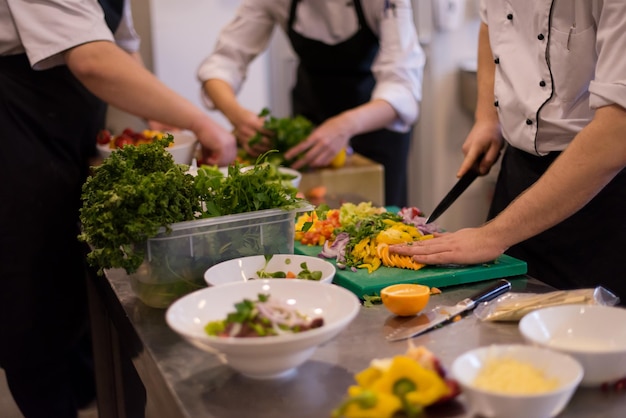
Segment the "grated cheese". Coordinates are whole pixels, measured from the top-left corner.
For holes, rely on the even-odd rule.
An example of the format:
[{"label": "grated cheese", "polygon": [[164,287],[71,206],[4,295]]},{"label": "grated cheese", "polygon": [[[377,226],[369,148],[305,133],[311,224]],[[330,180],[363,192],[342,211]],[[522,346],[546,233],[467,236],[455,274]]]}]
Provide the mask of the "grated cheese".
[{"label": "grated cheese", "polygon": [[475,387],[486,390],[511,394],[532,394],[550,391],[558,387],[560,382],[555,378],[548,378],[543,371],[530,364],[510,358],[494,358],[487,361],[484,366],[479,372],[473,383]]}]

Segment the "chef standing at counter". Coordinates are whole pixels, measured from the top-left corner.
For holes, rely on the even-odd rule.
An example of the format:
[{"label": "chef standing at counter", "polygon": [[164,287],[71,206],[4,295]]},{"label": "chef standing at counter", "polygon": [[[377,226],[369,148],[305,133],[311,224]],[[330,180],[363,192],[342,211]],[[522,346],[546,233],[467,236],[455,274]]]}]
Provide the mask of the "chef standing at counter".
[{"label": "chef standing at counter", "polygon": [[166,87],[140,64],[137,53],[139,42],[132,25],[129,2],[120,0],[87,0],[41,1],[0,0],[0,200],[0,365],[5,371],[8,385],[15,401],[26,418],[39,417],[72,418],[77,416],[77,410],[93,400],[95,393],[88,328],[87,296],[85,286],[86,272],[82,247],[77,240],[81,187],[88,173],[88,159],[94,156],[97,132],[104,127],[105,101],[141,117],[192,130],[210,152],[212,163],[230,163],[236,155],[236,139],[202,111]]},{"label": "chef standing at counter", "polygon": [[306,153],[291,166],[295,168],[327,166],[340,151],[349,145],[357,152],[383,165],[385,170],[385,204],[405,206],[407,202],[407,161],[411,137],[411,129],[418,115],[424,60],[424,55],[417,38],[410,0],[364,1],[328,0],[309,2],[294,0],[244,0],[232,21],[222,30],[214,51],[200,66],[198,75],[206,94],[208,106],[220,110],[232,124],[239,142],[248,152],[259,154],[263,149],[249,149],[248,140],[263,127],[263,119],[258,116],[260,109],[246,109],[237,102],[236,95],[245,80],[247,68],[252,60],[267,48],[274,28],[278,27],[286,33],[299,61],[296,84],[292,92],[292,115],[304,115],[319,127],[303,142],[285,153],[287,160]]},{"label": "chef standing at counter", "polygon": [[460,176],[484,153],[480,170],[487,172],[507,142],[489,216],[494,219],[481,227],[465,229],[432,240],[391,248],[392,252],[414,255],[416,261],[428,264],[453,263],[479,263],[494,259],[503,252],[528,262],[528,274],[557,288],[593,287],[603,285],[615,292],[626,302],[626,265],[623,261],[626,244],[626,223],[624,204],[626,199],[626,61],[623,56],[626,45],[626,3],[622,0],[512,0],[507,2],[482,0],[478,58],[478,101],[474,125],[463,146],[466,157],[459,171]]}]

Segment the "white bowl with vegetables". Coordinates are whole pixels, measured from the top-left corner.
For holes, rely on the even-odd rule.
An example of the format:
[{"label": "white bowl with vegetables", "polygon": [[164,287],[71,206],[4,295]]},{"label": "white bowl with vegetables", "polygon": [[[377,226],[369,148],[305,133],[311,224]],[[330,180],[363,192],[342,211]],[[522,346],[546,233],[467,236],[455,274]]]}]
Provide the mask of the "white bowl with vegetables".
[{"label": "white bowl with vegetables", "polygon": [[482,347],[470,350],[456,358],[451,367],[451,373],[460,384],[468,405],[470,416],[520,418],[547,418],[556,416],[563,410],[576,390],[583,376],[582,365],[571,356],[544,348],[519,344],[501,344]]},{"label": "white bowl with vegetables", "polygon": [[272,255],[258,255],[238,258],[221,262],[209,268],[204,274],[204,278],[208,285],[215,286],[229,283],[263,279],[298,279],[331,284],[337,270],[333,264],[323,259],[311,256],[292,254],[274,254]]},{"label": "white bowl with vegetables", "polygon": [[[100,154],[103,158],[109,157],[114,151],[127,145],[139,145],[152,142],[155,137],[161,137],[166,133],[164,132],[150,130],[138,131],[137,132],[127,129],[119,135],[113,135],[105,133],[101,132],[98,139],[97,147]],[[193,132],[186,130],[179,130],[171,132],[174,141],[165,149],[170,153],[177,164],[183,164],[190,165],[195,155],[199,143],[197,138]]]},{"label": "white bowl with vegetables", "polygon": [[184,296],[173,303],[166,312],[167,325],[190,343],[200,349],[219,356],[227,365],[245,376],[258,379],[270,379],[289,375],[310,358],[318,346],[334,338],[355,318],[360,308],[360,302],[354,294],[339,286],[324,285],[314,282],[302,280],[266,280],[243,281],[205,288]]}]

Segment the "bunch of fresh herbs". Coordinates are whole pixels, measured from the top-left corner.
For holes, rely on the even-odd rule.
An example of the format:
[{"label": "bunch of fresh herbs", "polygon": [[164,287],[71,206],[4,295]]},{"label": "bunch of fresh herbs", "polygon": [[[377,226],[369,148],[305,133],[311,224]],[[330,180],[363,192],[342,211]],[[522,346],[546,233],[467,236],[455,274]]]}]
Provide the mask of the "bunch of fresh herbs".
[{"label": "bunch of fresh herbs", "polygon": [[[170,153],[165,149],[173,139],[170,134],[150,144],[124,147],[114,152],[99,166],[94,168],[94,173],[83,186],[83,205],[80,212],[82,232],[78,238],[92,247],[87,260],[101,271],[108,268],[124,268],[128,274],[136,272],[144,260],[145,241],[157,235],[163,228],[169,231],[172,223],[276,208],[290,210],[299,206],[303,200],[296,197],[297,190],[271,177],[271,168],[261,162],[243,173],[237,163],[229,168],[229,175],[224,177],[216,167],[200,167],[195,177],[188,173],[189,166],[175,163]],[[251,223],[248,234],[245,229],[229,235],[227,239],[221,234],[203,236],[202,242],[196,244],[197,259],[192,263],[174,254],[156,254],[153,248],[150,268],[181,276],[190,266],[198,265],[198,271],[189,271],[189,279],[197,279],[198,273],[210,265],[204,258],[209,254],[213,262],[273,250],[266,245],[261,246],[258,227]],[[272,240],[265,237],[266,244],[285,240]],[[285,233],[278,224],[275,233]]]}]

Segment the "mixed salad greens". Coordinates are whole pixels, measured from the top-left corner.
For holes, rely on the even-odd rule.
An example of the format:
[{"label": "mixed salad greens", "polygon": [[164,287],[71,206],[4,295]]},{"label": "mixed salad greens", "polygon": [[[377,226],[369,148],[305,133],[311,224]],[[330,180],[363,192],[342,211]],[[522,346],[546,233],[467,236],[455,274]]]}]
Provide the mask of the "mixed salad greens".
[{"label": "mixed salad greens", "polygon": [[[307,280],[320,281],[322,277],[322,271],[317,270],[315,271],[310,271],[305,261],[300,264],[300,270],[297,274],[290,271],[282,271],[268,272],[266,269],[268,263],[274,255],[265,255],[265,260],[266,260],[264,268],[256,272],[258,277],[261,279],[268,278],[294,278],[298,279]],[[288,259],[284,262],[289,265],[290,259]]]},{"label": "mixed salad greens", "polygon": [[324,322],[323,317],[310,318],[296,310],[294,307],[273,298],[268,294],[259,294],[256,300],[245,299],[235,304],[235,311],[228,314],[224,320],[211,321],[204,327],[208,335],[222,337],[259,337],[272,336],[290,333],[297,333],[323,326]]}]

